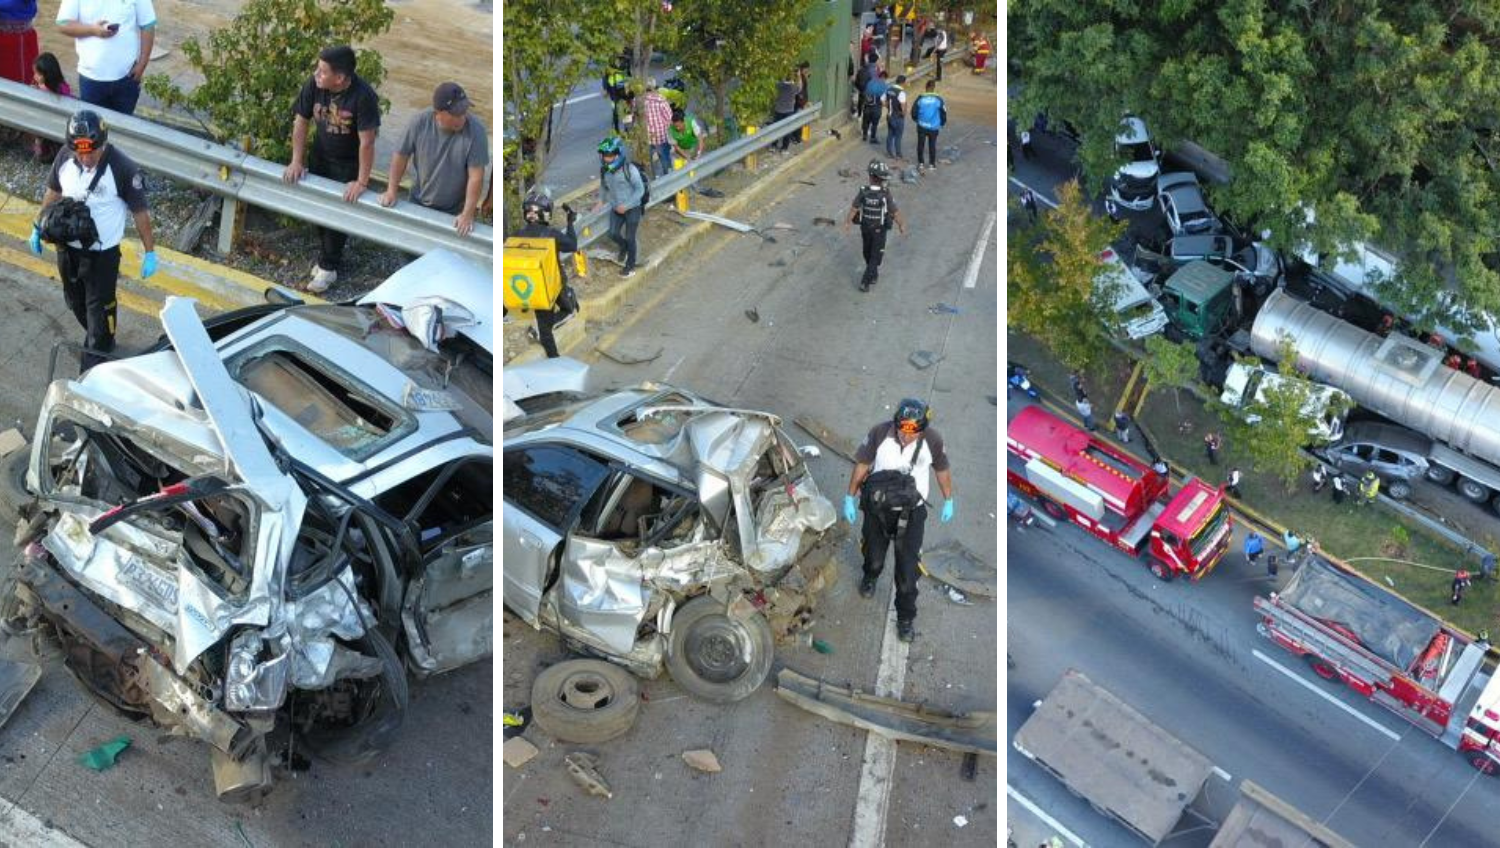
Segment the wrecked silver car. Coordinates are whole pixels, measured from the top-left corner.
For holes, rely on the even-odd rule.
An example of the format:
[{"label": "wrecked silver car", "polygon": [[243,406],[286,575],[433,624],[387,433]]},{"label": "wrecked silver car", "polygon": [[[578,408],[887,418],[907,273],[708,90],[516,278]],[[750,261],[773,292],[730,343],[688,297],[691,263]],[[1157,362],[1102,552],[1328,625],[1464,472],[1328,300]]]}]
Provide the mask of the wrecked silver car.
[{"label": "wrecked silver car", "polygon": [[171,297],[160,314],[166,336],[142,355],[99,364],[76,379],[53,381],[46,392],[29,457],[27,523],[19,532],[22,559],[7,581],[3,618],[10,629],[29,629],[61,651],[66,666],[96,698],[124,714],[208,742],[219,795],[241,797],[269,788],[272,766],[289,744],[335,761],[359,761],[381,750],[399,727],[408,701],[408,679],[443,672],[490,656],[492,637],[492,314],[490,274],[450,254],[434,253],[407,266],[357,304],[313,305],[287,300],[200,320],[192,300]]},{"label": "wrecked silver car", "polygon": [[819,493],[800,452],[772,414],[722,407],[684,390],[650,383],[617,391],[590,391],[585,365],[559,358],[506,370],[503,442],[503,597],[505,605],[528,624],[558,633],[570,648],[616,662],[643,677],[654,678],[664,669],[690,694],[717,702],[739,701],[757,689],[771,670],[774,640],[809,624],[817,595],[833,581],[840,534],[832,504]]}]

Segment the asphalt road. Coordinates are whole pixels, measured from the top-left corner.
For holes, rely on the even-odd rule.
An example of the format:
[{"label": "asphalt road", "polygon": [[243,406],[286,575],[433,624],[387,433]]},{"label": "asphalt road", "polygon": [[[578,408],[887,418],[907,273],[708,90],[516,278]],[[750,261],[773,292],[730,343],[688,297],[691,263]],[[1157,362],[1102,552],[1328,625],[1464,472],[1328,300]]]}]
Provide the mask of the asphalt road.
[{"label": "asphalt road", "polygon": [[[1067,668],[1076,668],[1205,755],[1230,777],[1211,776],[1201,808],[1210,819],[1219,822],[1232,806],[1239,781],[1250,778],[1358,845],[1493,846],[1493,822],[1500,809],[1500,783],[1481,777],[1453,751],[1343,687],[1320,681],[1299,661],[1256,634],[1252,597],[1274,590],[1291,576],[1285,568],[1276,583],[1243,560],[1238,533],[1226,560],[1202,583],[1160,583],[1138,561],[1110,548],[1070,523],[1054,529],[1007,530],[1008,650],[1017,664],[1007,675],[1008,740]],[[1012,748],[1007,753],[1008,787],[1089,845],[1123,845],[1133,838]],[[1054,832],[1013,796],[1008,807],[1018,836]],[[1213,833],[1203,829],[1171,840],[1173,846],[1206,846]],[[1256,651],[1286,668],[1283,673],[1256,656]]]},{"label": "asphalt road", "polygon": [[[59,663],[51,662],[37,686],[0,731],[0,843],[34,844],[16,837],[11,810],[16,808],[85,844],[101,846],[236,846],[490,845],[492,841],[492,667],[487,663],[412,686],[410,711],[393,749],[367,765],[345,768],[314,761],[308,771],[279,774],[271,796],[252,805],[228,805],[215,798],[206,745],[124,720],[89,699]],[[82,341],[82,331],[64,307],[58,283],[4,264],[0,272],[7,295],[9,320],[0,335],[0,422],[6,428],[20,418],[25,434],[31,435],[46,381],[48,353],[54,340]],[[119,317],[121,349],[142,348],[161,332],[155,317],[122,310]],[[133,742],[114,767],[98,774],[75,763],[77,755],[123,734]],[[28,639],[0,641],[0,655],[9,658],[29,657]],[[8,530],[0,535],[0,564],[8,568],[16,556]]]},{"label": "asphalt road", "polygon": [[[596,75],[575,86],[564,104],[554,105],[554,154],[542,181],[558,197],[597,179],[599,163],[596,148],[599,142],[612,131],[610,100],[603,94],[600,76]],[[663,65],[651,65],[651,74],[661,81],[669,75]],[[645,151],[634,154],[641,163],[646,163]]]},{"label": "asphalt road", "polygon": [[[793,183],[746,218],[757,227],[784,221],[796,229],[775,231],[776,244],[739,234],[712,235],[664,268],[664,282],[673,292],[651,310],[627,310],[604,331],[635,347],[662,350],[650,364],[626,367],[600,360],[593,366],[610,381],[629,384],[651,378],[693,389],[726,404],[767,409],[788,419],[809,414],[855,442],[905,395],[929,398],[952,460],[958,513],[950,526],[928,519],[926,547],[957,540],[991,564],[997,557],[995,405],[999,311],[993,224],[981,250],[973,289],[962,282],[998,196],[995,83],[954,72],[947,90],[951,121],[938,146],[958,146],[959,158],[913,186],[897,182],[893,190],[912,232],[892,238],[879,285],[868,295],[857,291],[860,268],[858,235],[812,224],[815,217],[843,218],[874,149],[847,136],[835,161],[796,176],[816,185]],[[561,759],[576,747],[554,744],[539,729],[526,733],[542,754],[519,770],[505,768],[504,844],[669,846],[688,845],[846,845],[861,801],[860,775],[867,735],[800,711],[777,698],[767,687],[731,707],[696,702],[665,678],[642,685],[649,699],[631,732],[594,748],[616,796],[608,801],[583,796],[562,771]],[[902,742],[898,747],[882,829],[885,845],[995,845],[999,834],[995,759],[981,757],[975,781],[961,779],[961,755]],[[995,709],[997,609],[990,601],[957,606],[922,582],[916,641],[899,661],[905,673],[903,697],[948,707]],[[872,690],[888,629],[879,604],[857,597],[858,556],[852,541],[842,554],[840,580],[826,597],[812,634],[834,647],[830,656],[797,646],[779,648],[778,661],[811,675]],[[507,615],[504,642],[504,699],[507,710],[525,704],[537,669],[564,656],[556,638],[534,632]],[[850,465],[827,450],[811,464],[821,490],[837,499],[846,485]],[[725,771],[711,776],[690,771],[679,758],[685,749],[714,749]],[[919,348],[944,355],[939,364],[919,371],[906,358]],[[876,597],[890,603],[889,568]],[[959,313],[928,310],[941,301]]]}]

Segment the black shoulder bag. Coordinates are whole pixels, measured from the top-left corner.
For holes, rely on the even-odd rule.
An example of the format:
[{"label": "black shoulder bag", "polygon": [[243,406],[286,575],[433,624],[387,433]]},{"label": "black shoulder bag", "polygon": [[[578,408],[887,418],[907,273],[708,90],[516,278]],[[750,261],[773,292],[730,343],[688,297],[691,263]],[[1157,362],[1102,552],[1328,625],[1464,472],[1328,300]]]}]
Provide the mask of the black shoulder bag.
[{"label": "black shoulder bag", "polygon": [[912,472],[925,440],[925,433],[918,438],[911,461],[904,471],[892,469],[872,473],[864,481],[861,489],[862,507],[867,511],[880,515],[907,514],[922,504],[923,500],[917,488],[917,482]]},{"label": "black shoulder bag", "polygon": [[108,165],[102,158],[82,200],[63,197],[43,210],[36,225],[43,240],[60,248],[72,242],[77,242],[86,250],[98,241],[98,231],[86,202],[88,196],[92,194]]}]

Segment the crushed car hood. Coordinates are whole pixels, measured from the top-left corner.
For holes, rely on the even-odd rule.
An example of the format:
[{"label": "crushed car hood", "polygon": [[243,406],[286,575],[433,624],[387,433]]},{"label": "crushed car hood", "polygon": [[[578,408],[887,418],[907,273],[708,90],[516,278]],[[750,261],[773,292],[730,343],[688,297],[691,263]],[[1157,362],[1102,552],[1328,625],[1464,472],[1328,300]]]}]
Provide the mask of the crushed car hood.
[{"label": "crushed car hood", "polygon": [[450,251],[436,249],[402,267],[374,289],[356,301],[361,305],[384,304],[399,307],[408,312],[420,307],[448,302],[462,308],[473,319],[455,327],[457,331],[494,355],[493,274],[489,269],[482,268]]}]

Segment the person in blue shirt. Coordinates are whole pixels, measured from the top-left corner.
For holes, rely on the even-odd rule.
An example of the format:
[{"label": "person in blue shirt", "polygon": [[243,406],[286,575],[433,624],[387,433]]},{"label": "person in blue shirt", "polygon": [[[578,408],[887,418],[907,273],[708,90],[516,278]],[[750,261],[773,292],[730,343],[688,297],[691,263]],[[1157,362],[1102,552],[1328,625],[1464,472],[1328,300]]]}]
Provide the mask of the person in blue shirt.
[{"label": "person in blue shirt", "polygon": [[918,97],[912,108],[913,118],[917,126],[917,153],[919,170],[935,169],[937,165],[936,146],[938,134],[947,121],[946,107],[943,98],[935,93],[935,82],[930,80],[926,83],[924,93]]},{"label": "person in blue shirt", "polygon": [[861,102],[861,124],[862,140],[866,140],[873,144],[879,144],[878,130],[884,98],[889,86],[888,80],[888,72],[882,70],[877,77],[866,83]]}]

